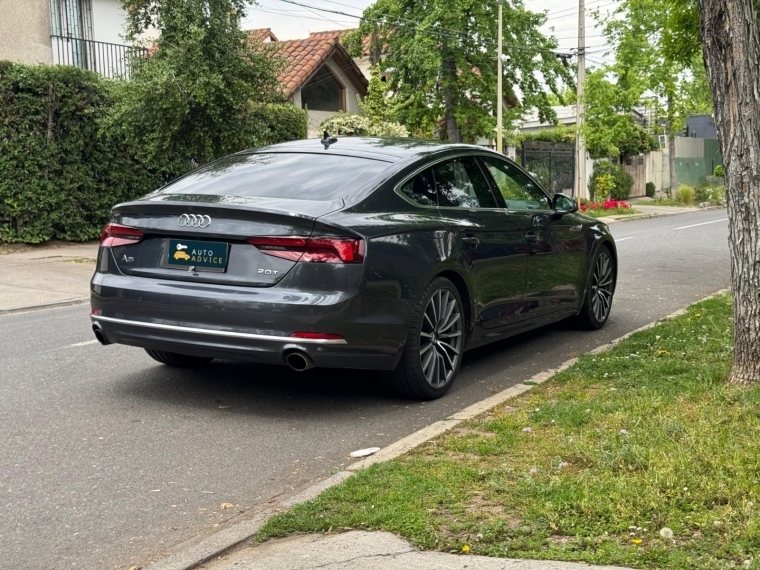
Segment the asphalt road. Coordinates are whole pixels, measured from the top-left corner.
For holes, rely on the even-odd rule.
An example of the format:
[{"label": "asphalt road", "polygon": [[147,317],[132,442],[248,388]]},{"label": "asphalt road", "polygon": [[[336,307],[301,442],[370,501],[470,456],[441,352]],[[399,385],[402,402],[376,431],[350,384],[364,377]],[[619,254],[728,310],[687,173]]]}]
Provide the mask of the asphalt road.
[{"label": "asphalt road", "polygon": [[[610,323],[603,331],[588,333],[560,324],[468,353],[459,379],[445,399],[423,404],[391,399],[381,394],[371,373],[311,371],[300,375],[284,369],[221,361],[201,371],[173,370],[155,363],[137,348],[93,345],[87,307],[81,306],[0,317],[0,568],[22,570],[127,568],[149,563],[180,542],[215,531],[233,517],[241,517],[305,487],[347,463],[351,450],[388,444],[485,397],[728,286],[729,276],[726,211],[718,210],[613,225],[622,268]],[[222,503],[232,503],[234,508],[220,509]]]}]

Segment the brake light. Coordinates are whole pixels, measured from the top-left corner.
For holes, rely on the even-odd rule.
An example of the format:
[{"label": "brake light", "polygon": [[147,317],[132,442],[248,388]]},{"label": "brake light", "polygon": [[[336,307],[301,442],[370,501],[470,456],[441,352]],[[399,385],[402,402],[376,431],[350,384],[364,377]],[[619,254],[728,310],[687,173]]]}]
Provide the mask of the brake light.
[{"label": "brake light", "polygon": [[144,233],[138,229],[110,223],[106,225],[100,239],[100,244],[104,246],[120,246],[138,243],[144,237]]},{"label": "brake light", "polygon": [[311,339],[324,340],[344,340],[343,336],[337,334],[323,333],[301,332],[297,332],[290,335],[293,338]]},{"label": "brake light", "polygon": [[313,238],[299,237],[256,237],[248,239],[249,243],[257,247],[262,253],[294,261],[325,263],[343,263],[347,264],[362,263],[364,259],[364,239],[346,238],[317,237]]}]

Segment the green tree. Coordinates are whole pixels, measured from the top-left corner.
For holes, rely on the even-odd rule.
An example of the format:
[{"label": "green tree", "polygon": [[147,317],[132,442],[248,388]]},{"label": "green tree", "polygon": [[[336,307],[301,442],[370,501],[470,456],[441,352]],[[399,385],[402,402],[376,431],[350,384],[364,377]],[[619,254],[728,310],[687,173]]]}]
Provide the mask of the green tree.
[{"label": "green tree", "polygon": [[[382,65],[393,70],[389,78],[389,87],[394,94],[399,120],[414,133],[432,136],[438,133],[450,142],[473,141],[482,136],[492,137],[494,133],[497,79],[496,75],[497,1],[483,2],[475,0],[378,0],[366,10],[359,30],[347,38],[349,49],[357,56],[361,49],[361,39],[376,32],[386,55]],[[526,109],[538,107],[542,120],[556,120],[545,92],[560,94],[566,85],[574,86],[569,72],[556,56],[557,40],[542,34],[538,28],[546,22],[546,15],[525,10],[522,0],[504,0],[504,52],[512,59],[505,67],[505,95],[514,100],[514,91],[521,91],[523,108],[506,108],[505,126],[520,117]]]},{"label": "green tree", "polygon": [[251,2],[247,0],[120,0],[127,14],[128,38],[139,42],[140,35],[152,28],[161,33],[151,50],[152,55],[137,63],[131,80],[123,82],[117,87],[117,102],[109,120],[109,130],[141,150],[141,159],[147,163],[166,164],[166,178],[182,172],[192,165],[202,165],[215,158],[246,147],[257,137],[254,104],[281,100],[277,79],[280,62],[266,53],[263,45],[251,45],[239,22]]},{"label": "green tree", "polygon": [[[665,47],[669,22],[683,13],[682,7],[677,7],[668,0],[622,0],[614,12],[604,18],[597,11],[596,16],[602,25],[604,34],[613,47],[615,63],[605,67],[596,74],[592,74],[588,86],[592,112],[602,116],[617,113],[629,114],[633,107],[639,105],[646,94],[654,106],[656,119],[654,127],[655,132],[668,134],[670,145],[671,186],[676,185],[674,137],[681,131],[687,115],[697,112],[709,112],[711,101],[704,73],[673,56]],[[624,125],[632,135],[632,121],[606,117],[607,121],[613,123],[619,131]],[[605,109],[605,99],[611,91],[617,95],[608,99],[612,104]],[[660,117],[664,118],[664,129],[660,132]],[[692,55],[692,58],[701,57],[701,53]],[[601,93],[594,93],[594,89],[601,89]]]}]

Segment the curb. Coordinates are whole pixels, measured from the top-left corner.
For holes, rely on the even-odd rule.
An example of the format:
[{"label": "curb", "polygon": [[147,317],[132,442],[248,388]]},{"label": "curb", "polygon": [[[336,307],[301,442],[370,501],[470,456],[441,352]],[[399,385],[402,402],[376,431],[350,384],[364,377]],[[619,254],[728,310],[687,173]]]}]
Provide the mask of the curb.
[{"label": "curb", "polygon": [[16,308],[12,309],[0,310],[0,317],[2,316],[36,311],[46,309],[80,305],[85,304],[90,302],[90,297],[85,298],[78,298],[56,302]]},{"label": "curb", "polygon": [[658,218],[665,217],[670,217],[714,210],[725,209],[723,206],[710,206],[703,208],[697,208],[692,210],[685,208],[683,212],[663,213],[639,214],[631,216],[626,216],[618,218],[611,218],[604,217],[596,219],[609,225],[611,224]]},{"label": "curb", "polygon": [[[524,393],[549,380],[559,373],[569,368],[578,361],[577,357],[566,361],[556,368],[543,371],[501,392],[465,408],[446,419],[434,423],[397,441],[382,449],[372,456],[355,463],[284,501],[260,513],[253,519],[236,523],[191,546],[184,547],[180,545],[172,554],[148,566],[145,570],[191,570],[248,540],[259,531],[271,516],[313,499],[323,492],[343,482],[361,469],[365,469],[375,464],[398,458],[424,443],[449,431],[461,423],[472,419],[512,398]],[[653,328],[658,324],[685,314],[690,305],[627,333],[586,353],[590,355],[599,354],[610,350],[636,333]],[[694,303],[702,302],[730,291],[730,289],[723,289]]]}]

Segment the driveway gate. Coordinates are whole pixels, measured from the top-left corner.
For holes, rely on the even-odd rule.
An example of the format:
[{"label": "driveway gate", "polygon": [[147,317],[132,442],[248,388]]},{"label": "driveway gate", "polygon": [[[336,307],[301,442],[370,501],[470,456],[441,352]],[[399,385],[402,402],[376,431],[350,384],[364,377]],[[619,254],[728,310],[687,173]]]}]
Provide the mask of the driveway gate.
[{"label": "driveway gate", "polygon": [[571,143],[557,143],[533,141],[523,141],[521,149],[517,149],[517,159],[526,170],[534,175],[543,186],[551,193],[564,193],[568,195],[573,195],[575,175],[575,164],[576,160],[575,145]]}]

